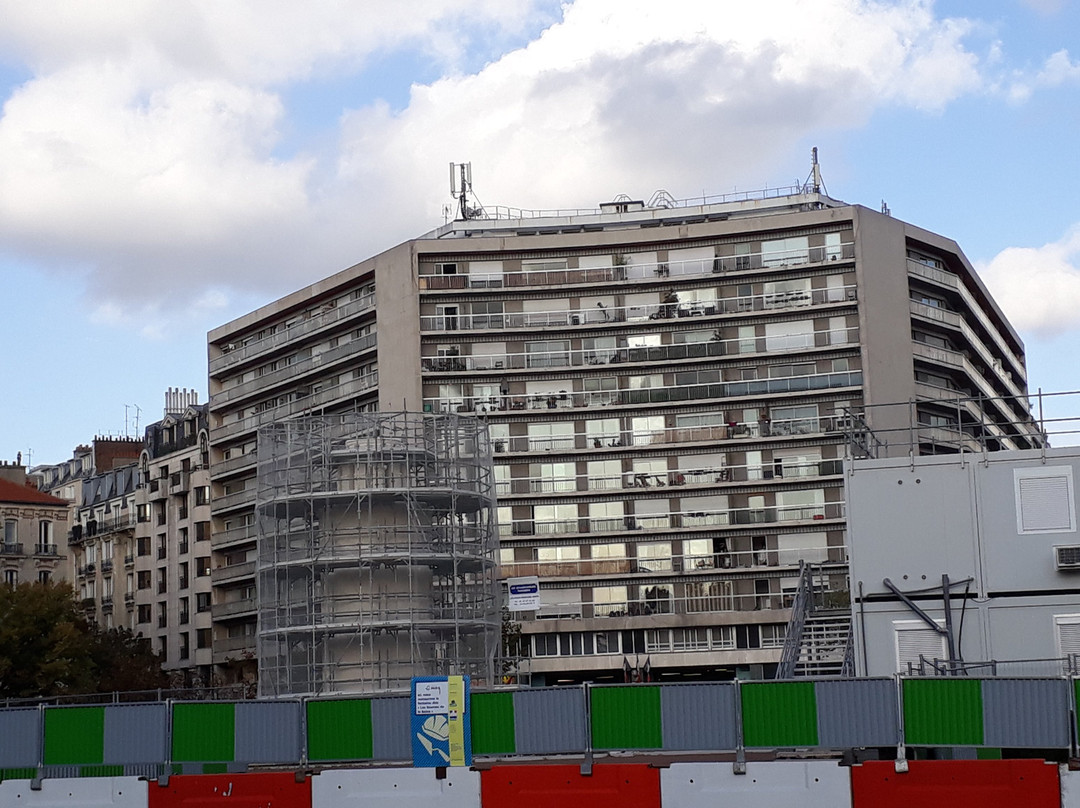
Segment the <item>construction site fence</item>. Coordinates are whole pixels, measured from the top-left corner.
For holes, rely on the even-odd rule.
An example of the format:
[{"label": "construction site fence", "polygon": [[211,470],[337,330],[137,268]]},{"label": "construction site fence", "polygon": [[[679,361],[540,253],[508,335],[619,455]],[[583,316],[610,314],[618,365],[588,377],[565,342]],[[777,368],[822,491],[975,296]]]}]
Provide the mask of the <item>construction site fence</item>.
[{"label": "construction site fence", "polygon": [[[471,694],[471,741],[474,758],[491,760],[637,753],[686,755],[791,750],[840,753],[859,748],[913,747],[1033,750],[1033,756],[1076,757],[1078,677],[1013,678],[911,677],[880,678],[603,685],[481,691]],[[0,779],[140,776],[152,778],[191,774],[238,773],[252,768],[351,765],[411,765],[410,696],[388,695],[223,702],[173,700],[72,706],[46,705],[0,708]]]}]

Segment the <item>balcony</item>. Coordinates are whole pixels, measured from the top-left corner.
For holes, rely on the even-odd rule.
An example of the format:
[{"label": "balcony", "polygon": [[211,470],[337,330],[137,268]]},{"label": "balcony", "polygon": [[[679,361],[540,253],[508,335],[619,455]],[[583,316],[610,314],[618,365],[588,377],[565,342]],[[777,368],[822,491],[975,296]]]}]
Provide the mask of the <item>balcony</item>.
[{"label": "balcony", "polygon": [[169,480],[169,493],[172,495],[180,495],[185,494],[190,491],[191,483],[190,481],[191,477],[190,472],[180,471],[171,474]]},{"label": "balcony", "polygon": [[211,464],[211,476],[215,481],[224,476],[239,472],[248,471],[254,472],[257,462],[257,454],[253,451],[249,453],[232,456],[227,459]]},{"label": "balcony", "polygon": [[101,563],[101,569],[102,573],[107,573],[112,571],[113,567],[113,561],[110,559],[104,559]]},{"label": "balcony", "polygon": [[681,261],[615,265],[609,267],[552,269],[502,273],[497,279],[487,275],[482,278],[472,278],[468,275],[421,275],[419,281],[421,291],[445,289],[520,287],[544,287],[588,284],[639,283],[646,281],[668,281],[672,278],[695,278],[745,272],[750,270],[799,266],[810,266],[841,261],[851,261],[854,257],[854,243],[761,253],[754,253]]},{"label": "balcony", "polygon": [[34,555],[39,556],[59,556],[57,544],[42,544],[40,543],[35,545],[34,551]]},{"label": "balcony", "polygon": [[1002,352],[1010,362],[1010,370],[1018,374],[1022,381],[1026,382],[1026,371],[1022,360],[1004,340],[1000,335],[1001,331],[998,325],[992,323],[982,306],[955,274],[926,264],[910,257],[907,262],[909,275],[923,279],[959,293],[964,304],[981,326],[983,331],[990,335],[998,350]]},{"label": "balcony", "polygon": [[259,426],[288,418],[332,403],[342,399],[348,399],[374,389],[378,386],[378,372],[373,372],[359,379],[353,379],[332,387],[324,387],[318,392],[294,399],[286,403],[259,411],[253,410],[244,410],[246,417],[228,422],[212,430],[213,437],[215,444],[220,444],[242,434],[256,430]]},{"label": "balcony", "polygon": [[158,501],[166,499],[168,495],[168,482],[167,478],[156,478],[149,481],[147,485],[148,490],[148,494],[150,501]]},{"label": "balcony", "polygon": [[95,574],[95,563],[91,562],[77,568],[77,574],[81,577]]},{"label": "balcony", "polygon": [[20,556],[24,555],[22,543],[4,543],[0,545],[0,556]]},{"label": "balcony", "polygon": [[842,545],[822,545],[815,547],[777,547],[761,550],[736,550],[694,555],[681,555],[653,558],[620,557],[567,560],[544,560],[504,562],[500,565],[499,578],[534,576],[546,578],[570,578],[635,575],[711,574],[718,570],[742,571],[766,568],[788,567],[797,569],[801,560],[811,560],[815,563],[846,564],[848,550]]},{"label": "balcony", "polygon": [[[257,536],[257,528],[253,525],[236,527],[226,531],[215,532],[212,537],[211,546],[215,549],[222,549],[255,541]],[[245,494],[248,492],[240,492]]]},{"label": "balcony", "polygon": [[135,594],[130,592],[129,593],[125,593],[124,598],[125,604],[128,608],[132,607],[135,601]]},{"label": "balcony", "polygon": [[[644,628],[655,626],[655,615],[692,615],[718,613],[776,611],[775,622],[786,622],[790,607],[789,597],[778,593],[761,594],[736,592],[730,581],[692,582],[644,587],[638,584],[639,596],[607,601],[582,599],[578,590],[566,590],[566,600],[559,602],[544,602],[536,612],[519,612],[515,617],[525,623],[551,619],[630,618],[627,625]],[[620,627],[621,623],[608,626],[601,623],[594,626],[596,630]],[[632,618],[649,618],[636,621]]]},{"label": "balcony", "polygon": [[113,597],[110,595],[102,598],[101,603],[102,614],[111,614],[113,611]]},{"label": "balcony", "polygon": [[255,598],[244,598],[238,600],[215,604],[212,609],[212,615],[215,620],[245,616],[254,616],[256,612],[256,603]]},{"label": "balcony", "polygon": [[707,342],[686,343],[643,347],[626,347],[603,349],[570,349],[552,352],[508,353],[497,358],[491,355],[456,355],[422,358],[422,370],[429,373],[457,373],[478,371],[537,370],[614,365],[661,363],[724,357],[735,359],[773,352],[786,354],[796,351],[830,347],[841,348],[859,343],[859,328],[853,327],[834,331],[821,331],[775,338],[757,338],[750,340],[715,338]]},{"label": "balcony", "polygon": [[328,304],[319,312],[312,315],[306,320],[295,324],[288,328],[283,327],[275,333],[264,338],[233,347],[223,346],[221,355],[212,358],[209,363],[209,373],[213,376],[231,367],[242,364],[268,353],[281,346],[317,332],[374,307],[376,297],[372,294],[337,305]]},{"label": "balcony", "polygon": [[236,564],[229,565],[213,568],[211,575],[211,579],[214,585],[236,581],[242,579],[254,579],[256,563],[255,561],[249,561]]},{"label": "balcony", "polygon": [[[822,390],[862,386],[862,373],[857,370],[834,373],[819,373],[810,375],[733,381],[715,381],[684,385],[669,385],[647,388],[600,391],[575,391],[575,379],[557,379],[550,382],[553,388],[550,392],[527,395],[464,396],[443,398],[431,397],[424,399],[424,412],[458,413],[535,410],[550,410],[661,404],[746,397]],[[717,375],[718,371],[701,371]]]},{"label": "balcony", "polygon": [[132,554],[127,554],[124,558],[124,562],[125,568],[129,569],[134,567],[135,561],[135,556]]},{"label": "balcony", "polygon": [[683,491],[704,487],[711,488],[719,484],[815,478],[842,474],[842,459],[824,459],[795,463],[771,463],[767,465],[725,465],[705,467],[690,466],[675,470],[653,471],[637,473],[629,472],[616,475],[581,475],[574,477],[527,477],[498,481],[495,486],[498,498],[592,492],[652,488],[679,488]]},{"label": "balcony", "polygon": [[[506,539],[525,536],[550,536],[580,534],[621,534],[627,532],[642,531],[646,534],[657,532],[686,531],[727,527],[787,523],[837,522],[844,518],[846,505],[842,502],[825,502],[812,505],[769,506],[762,508],[731,508],[703,511],[676,511],[630,515],[618,517],[515,520],[509,523],[499,523],[500,538]],[[683,508],[690,504],[684,499]]]},{"label": "balcony", "polygon": [[854,284],[842,287],[809,289],[804,291],[749,295],[703,301],[681,302],[660,302],[631,306],[531,312],[514,312],[471,314],[466,313],[425,315],[420,316],[421,332],[471,331],[501,331],[511,329],[527,329],[538,330],[581,326],[591,328],[608,324],[644,323],[692,318],[712,318],[722,316],[751,316],[759,312],[777,312],[793,309],[822,306],[851,305],[857,301],[857,290]]},{"label": "balcony", "polygon": [[349,341],[329,350],[295,361],[276,370],[264,373],[255,379],[226,387],[214,394],[214,409],[232,404],[254,394],[263,394],[272,387],[295,381],[309,372],[317,370],[321,373],[325,372],[336,362],[356,359],[362,353],[377,348],[377,335],[373,334]]}]

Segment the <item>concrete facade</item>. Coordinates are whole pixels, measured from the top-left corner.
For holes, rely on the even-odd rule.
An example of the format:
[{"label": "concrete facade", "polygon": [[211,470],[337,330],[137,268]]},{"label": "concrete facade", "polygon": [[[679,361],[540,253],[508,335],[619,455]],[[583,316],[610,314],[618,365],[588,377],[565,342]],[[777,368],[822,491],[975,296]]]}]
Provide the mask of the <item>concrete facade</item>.
[{"label": "concrete facade", "polygon": [[[503,577],[540,576],[542,610],[519,615],[531,658],[521,671],[538,683],[616,680],[647,662],[665,680],[768,676],[779,656],[801,559],[823,564],[837,599],[848,593],[842,465],[854,413],[881,429],[899,428],[911,413],[867,409],[876,402],[910,401],[933,429],[1016,449],[1039,443],[1027,412],[1004,400],[1027,392],[1022,345],[954,242],[879,213],[802,191],[659,209],[626,202],[589,214],[477,219],[448,224],[215,329],[208,335],[214,558],[254,551],[255,434],[259,425],[298,415],[380,409],[472,413],[487,419],[495,448]],[[214,584],[215,662],[254,648],[255,612],[230,606],[252,577]],[[954,403],[978,392],[987,398],[982,409]],[[919,451],[948,451],[932,433]],[[988,419],[1006,425],[990,434],[976,424]]]}]

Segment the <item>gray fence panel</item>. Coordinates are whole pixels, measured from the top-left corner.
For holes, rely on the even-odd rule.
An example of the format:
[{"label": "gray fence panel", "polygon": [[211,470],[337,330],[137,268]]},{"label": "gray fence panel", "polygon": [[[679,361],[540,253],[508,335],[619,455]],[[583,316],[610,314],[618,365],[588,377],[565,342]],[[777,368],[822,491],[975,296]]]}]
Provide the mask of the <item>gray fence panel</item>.
[{"label": "gray fence panel", "polygon": [[235,737],[234,760],[238,762],[283,763],[299,763],[301,753],[301,704],[295,701],[271,702],[261,701],[235,703]]},{"label": "gray fence panel", "polygon": [[411,719],[411,699],[408,695],[399,697],[371,698],[372,749],[373,759],[389,761],[412,761],[412,753],[410,725]]},{"label": "gray fence panel", "polygon": [[994,678],[982,680],[984,745],[991,747],[1012,747],[1059,748],[1068,747],[1070,742],[1068,681],[1063,679],[1007,679]]},{"label": "gray fence panel", "polygon": [[516,753],[520,755],[534,755],[584,751],[586,742],[585,733],[585,697],[583,687],[568,688],[542,688],[515,691],[513,697]]},{"label": "gray fence panel", "polygon": [[675,684],[661,686],[661,708],[662,746],[663,750],[731,750],[737,747],[736,716],[736,688],[734,684],[711,683]]},{"label": "gray fence panel", "polygon": [[818,742],[821,747],[842,748],[896,745],[899,741],[898,704],[895,679],[858,679],[858,680],[815,681],[815,695],[818,719]]},{"label": "gray fence panel", "polygon": [[0,768],[24,768],[37,766],[41,747],[41,715],[37,707],[31,708],[20,708],[0,709]]},{"label": "gray fence panel", "polygon": [[107,765],[132,764],[151,764],[164,763],[167,758],[167,725],[168,715],[167,706],[162,703],[110,705],[104,707],[104,739],[103,762]]}]

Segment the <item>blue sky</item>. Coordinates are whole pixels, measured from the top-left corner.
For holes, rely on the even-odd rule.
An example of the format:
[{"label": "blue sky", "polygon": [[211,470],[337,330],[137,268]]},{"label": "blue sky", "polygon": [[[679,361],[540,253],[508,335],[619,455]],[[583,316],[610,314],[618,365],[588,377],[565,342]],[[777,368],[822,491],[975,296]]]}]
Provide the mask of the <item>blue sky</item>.
[{"label": "blue sky", "polygon": [[249,2],[0,1],[0,294],[9,345],[1,360],[0,459],[58,463],[94,435],[131,433],[161,416],[166,387],[193,387],[206,400],[206,331],[244,312],[441,223],[448,161],[472,161],[476,191],[483,202],[532,208],[592,206],[621,192],[646,199],[660,187],[679,197],[788,184],[807,175],[809,148],[818,145],[830,195],[876,208],[884,198],[895,216],[957,239],[1028,343],[1030,386],[1059,391],[1080,388],[1074,360],[1080,349],[1080,7],[1069,0],[893,2],[766,0],[758,3],[506,0],[405,0],[392,4]]}]

